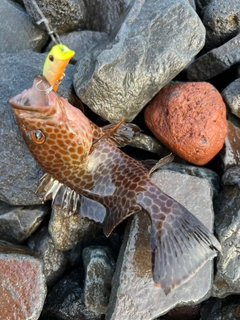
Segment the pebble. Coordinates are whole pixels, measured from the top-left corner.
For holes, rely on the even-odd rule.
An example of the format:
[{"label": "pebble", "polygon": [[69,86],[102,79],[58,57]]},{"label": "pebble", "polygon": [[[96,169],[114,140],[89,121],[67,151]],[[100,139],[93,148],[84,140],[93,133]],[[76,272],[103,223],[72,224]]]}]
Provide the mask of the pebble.
[{"label": "pebble", "polygon": [[13,206],[6,203],[0,201],[0,239],[14,243],[21,243],[29,237],[39,226],[43,220],[46,216],[49,210],[49,205],[25,206]]},{"label": "pebble", "polygon": [[227,132],[226,108],[224,103],[220,94],[211,84],[203,82],[187,82],[189,83],[175,84],[167,86],[160,91],[149,104],[145,110],[144,117],[146,123],[149,128],[158,139],[175,154],[189,162],[198,165],[203,165],[207,163],[222,149]]},{"label": "pebble", "polygon": [[227,106],[230,108],[231,112],[239,118],[240,118],[240,89],[239,91],[240,85],[240,78],[237,79],[229,84],[221,93],[224,100]]},{"label": "pebble", "polygon": [[205,81],[210,79],[222,73],[227,70],[235,64],[239,62],[240,56],[240,36],[239,34],[233,38],[219,47],[212,50],[201,56],[190,64],[187,71],[187,76],[190,81]]},{"label": "pebble", "polygon": [[79,98],[96,113],[110,122],[116,123],[123,118],[127,121],[132,121],[157,92],[180,72],[200,50],[204,46],[205,30],[200,20],[188,2],[183,0],[147,1],[138,0],[130,2],[128,13],[119,20],[108,42],[95,48],[87,55],[77,62],[74,74],[74,88]]},{"label": "pebble", "polygon": [[46,284],[41,261],[37,258],[33,256],[33,254],[22,246],[17,246],[5,241],[0,241],[0,289],[1,287],[0,302],[1,310],[0,319],[5,320],[14,320],[12,319],[23,320],[30,319],[35,320],[39,319],[40,314],[42,310],[46,295]]},{"label": "pebble", "polygon": [[[162,290],[154,285],[152,280],[151,263],[149,240],[150,222],[146,214],[142,213],[134,215],[132,222],[128,227],[124,237],[123,244],[118,259],[115,273],[113,278],[111,295],[108,310],[107,308],[106,320],[129,320],[136,319],[141,320],[152,319],[164,314],[176,306],[197,304],[209,297],[211,291],[213,266],[211,261],[205,265],[187,282],[166,296]],[[213,221],[212,198],[212,191],[209,184],[206,180],[166,170],[160,170],[152,174],[152,180],[166,193],[181,203],[201,220],[208,228],[212,228]]]},{"label": "pebble", "polygon": [[115,268],[115,257],[114,253],[111,248],[107,247],[99,246],[85,247],[82,254],[83,256],[83,261],[85,272],[85,283],[84,290],[85,304],[88,309],[98,314],[105,314],[108,305],[111,288],[111,283]]}]

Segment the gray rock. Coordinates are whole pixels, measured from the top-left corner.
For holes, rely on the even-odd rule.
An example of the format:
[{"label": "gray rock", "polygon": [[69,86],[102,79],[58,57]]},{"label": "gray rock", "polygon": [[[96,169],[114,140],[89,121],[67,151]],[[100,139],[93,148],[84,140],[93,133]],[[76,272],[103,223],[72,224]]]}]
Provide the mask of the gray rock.
[{"label": "gray rock", "polygon": [[[150,222],[146,214],[142,213],[134,216],[133,220],[129,228],[124,237],[123,243],[117,263],[116,271],[113,278],[112,289],[109,306],[106,316],[106,320],[129,319],[149,320],[164,314],[177,305],[190,305],[195,304],[209,297],[212,283],[212,261],[206,264],[187,282],[174,290],[166,296],[162,290],[154,285],[152,277],[151,264],[151,258],[149,240]],[[181,203],[201,220],[211,230],[213,222],[212,199],[212,191],[208,182],[203,179],[166,170],[160,170],[152,174],[152,180],[166,193]]]},{"label": "gray rock", "polygon": [[84,303],[83,296],[83,270],[79,268],[80,269],[76,269],[60,280],[52,289],[49,293],[47,297],[45,305],[40,320],[52,319],[75,320],[81,319],[88,320],[100,320],[102,319],[101,315],[97,315],[87,309]]},{"label": "gray rock", "polygon": [[9,320],[15,319],[22,320],[30,319],[34,320],[38,320],[43,307],[46,295],[46,289],[45,278],[43,273],[42,262],[26,249],[22,246],[17,246],[4,241],[0,241],[0,281],[1,293],[0,298],[1,312],[0,319]]},{"label": "gray rock", "polygon": [[213,0],[204,8],[203,13],[202,21],[206,29],[206,41],[205,48],[209,50],[210,49],[218,47],[237,35],[239,33],[240,23],[240,2],[233,0]]},{"label": "gray rock", "polygon": [[221,182],[223,186],[238,186],[239,190],[240,188],[240,166],[235,166],[231,168],[230,168],[226,171],[224,173],[221,179]]},{"label": "gray rock", "polygon": [[32,206],[18,207],[20,206],[12,206],[3,202],[0,202],[0,239],[15,243],[21,243],[31,235],[37,228],[43,220],[50,208],[46,205]]},{"label": "gray rock", "polygon": [[92,1],[84,0],[86,7],[87,11],[86,28],[90,30],[105,32],[110,33],[113,29],[118,20],[120,19],[122,14],[126,11],[131,1],[132,0],[104,0]]},{"label": "gray rock", "polygon": [[[13,54],[0,54],[0,133],[2,141],[0,148],[0,200],[15,205],[30,205],[42,203],[42,195],[35,195],[35,191],[39,183],[39,180],[43,173],[39,166],[36,163],[27,148],[18,129],[14,116],[8,101],[9,99],[32,86],[34,76],[40,74],[46,55],[32,52],[28,50]],[[59,94],[69,97],[72,90],[71,84],[73,67],[69,65],[66,72],[66,76],[59,88]]]},{"label": "gray rock", "polygon": [[48,286],[51,286],[56,283],[56,282],[65,270],[67,263],[67,255],[63,252],[56,249],[52,240],[47,230],[47,227],[44,226],[38,230],[29,238],[28,242],[28,246],[33,252],[37,253],[42,258],[43,262],[43,269],[46,280]]},{"label": "gray rock", "polygon": [[[78,29],[82,29],[85,25],[86,13],[86,9],[83,0],[62,0],[51,2],[47,0],[36,0],[39,7],[44,15],[48,20],[52,29],[55,29],[58,34],[64,33]],[[35,22],[38,22],[41,18],[34,4],[31,0],[23,0],[26,10],[31,17],[32,17]],[[46,30],[44,23],[40,23],[40,27]]]},{"label": "gray rock", "polygon": [[[74,56],[71,60],[71,62],[75,62],[79,60],[80,58],[84,56],[96,46],[103,43],[103,42],[107,41],[108,37],[108,34],[104,32],[93,31],[89,30],[84,30],[80,31],[74,31],[70,33],[60,35],[61,42],[72,50],[76,52]],[[56,44],[52,41],[47,48],[46,51],[49,51],[53,45],[55,45]]]},{"label": "gray rock", "polygon": [[239,62],[240,58],[240,35],[238,35],[221,46],[208,52],[197,59],[190,65],[187,71],[187,75],[189,80],[193,81],[197,80],[198,81],[204,81],[209,79],[220,74],[228,69],[233,65]]},{"label": "gray rock", "polygon": [[214,299],[210,300],[204,303],[200,310],[201,318],[203,320],[239,320],[240,310],[240,297],[238,296],[231,296],[224,300],[216,299]]},{"label": "gray rock", "polygon": [[84,247],[83,254],[83,260],[85,272],[85,279],[84,294],[85,304],[88,309],[98,314],[105,314],[108,305],[111,288],[111,283],[112,277],[114,273],[115,267],[115,263],[114,254],[111,248],[107,247],[93,247]]},{"label": "gray rock", "polygon": [[1,24],[0,33],[0,40],[1,44],[0,49],[0,53],[16,53],[20,51],[29,49],[40,52],[43,47],[46,43],[49,36],[43,31],[33,24],[31,19],[21,6],[17,4],[12,1],[6,0],[2,0],[0,3],[0,20]]},{"label": "gray rock", "polygon": [[111,122],[119,122],[123,117],[127,121],[132,121],[140,111],[153,97],[158,91],[180,72],[204,45],[205,30],[199,18],[187,1],[179,0],[158,1],[154,0],[145,1],[137,0],[131,2],[131,7],[116,25],[108,43],[94,48],[90,53],[79,61],[76,65],[74,77],[74,84],[75,90],[80,99],[96,113]]},{"label": "gray rock", "polygon": [[217,260],[217,272],[214,281],[212,291],[212,296],[222,298],[232,294],[240,294],[240,273],[239,258],[240,254],[239,250],[240,236],[239,232],[240,226],[240,188],[236,185],[225,185],[215,202],[215,209],[216,217],[215,221],[216,229],[216,233],[222,246],[222,255],[219,256]]},{"label": "gray rock", "polygon": [[240,78],[238,78],[227,86],[221,93],[224,100],[227,105],[230,109],[233,114],[240,118],[240,89],[239,91],[240,85]]},{"label": "gray rock", "polygon": [[55,247],[60,250],[67,250],[71,249],[80,241],[85,240],[91,237],[97,233],[101,228],[100,224],[98,224],[94,221],[86,218],[80,218],[79,214],[70,214],[65,210],[61,209],[57,207],[52,209],[51,218],[49,222],[49,232],[53,240]]}]

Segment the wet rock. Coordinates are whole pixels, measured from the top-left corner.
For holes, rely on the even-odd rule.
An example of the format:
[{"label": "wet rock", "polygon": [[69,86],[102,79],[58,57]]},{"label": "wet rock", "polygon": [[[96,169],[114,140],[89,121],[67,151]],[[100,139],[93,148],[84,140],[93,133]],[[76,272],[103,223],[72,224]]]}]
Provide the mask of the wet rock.
[{"label": "wet rock", "polygon": [[115,268],[115,261],[114,252],[108,247],[99,247],[90,247],[84,248],[83,253],[83,260],[85,272],[85,285],[84,290],[85,304],[88,309],[98,314],[105,314],[108,305],[111,288],[111,282],[112,278]]},{"label": "wet rock", "polygon": [[86,7],[87,11],[86,28],[89,30],[99,31],[109,33],[113,30],[117,22],[121,17],[127,9],[131,0],[117,0],[119,1],[104,0],[92,1],[84,0]]},{"label": "wet rock", "polygon": [[220,187],[220,178],[217,173],[207,168],[194,166],[186,164],[177,163],[175,162],[171,162],[158,169],[161,170],[169,170],[176,171],[183,174],[187,174],[191,176],[195,176],[207,180],[211,186],[213,191],[213,195],[215,196],[219,193]]},{"label": "wet rock", "polygon": [[[164,85],[177,75],[198,52],[204,44],[205,31],[201,22],[187,1],[180,0],[156,1],[137,1],[132,1],[127,13],[117,23],[114,30],[110,36],[109,42],[94,48],[91,52],[77,63],[74,76],[74,84],[75,90],[80,99],[97,114],[111,122],[119,122],[123,117],[127,121],[132,121],[140,111]],[[188,41],[191,36],[191,42]]]},{"label": "wet rock", "polygon": [[92,220],[85,218],[80,218],[80,215],[76,214],[69,215],[69,214],[66,210],[62,210],[56,207],[52,209],[51,218],[49,222],[49,232],[51,236],[55,246],[59,250],[68,250],[74,247],[79,241],[87,239],[91,237],[97,233],[101,228],[100,224],[98,224]]},{"label": "wet rock", "polygon": [[46,43],[49,36],[43,31],[33,24],[31,19],[21,6],[11,1],[6,0],[2,0],[0,3],[0,22],[1,20],[0,36],[1,44],[0,49],[0,53],[16,53],[20,51],[29,49],[40,52],[43,47]]},{"label": "wet rock", "polygon": [[60,280],[52,289],[48,295],[46,301],[43,312],[41,316],[40,320],[52,319],[61,319],[74,320],[78,319],[91,320],[100,320],[102,319],[101,315],[97,315],[87,309],[84,303],[83,296],[83,270],[79,268],[80,269],[76,269]]},{"label": "wet rock", "polygon": [[15,243],[21,243],[31,235],[38,227],[45,217],[49,210],[49,207],[45,205],[20,207],[18,206],[12,206],[3,202],[0,202],[0,239]]},{"label": "wet rock", "polygon": [[28,247],[34,252],[38,253],[41,258],[42,258],[43,262],[44,273],[46,278],[47,286],[51,286],[56,282],[66,269],[67,261],[67,255],[63,252],[56,249],[52,240],[47,230],[47,227],[43,226],[42,228],[38,230],[29,238],[28,243]]},{"label": "wet rock", "polygon": [[221,94],[227,106],[230,108],[231,112],[239,118],[240,118],[240,89],[239,91],[240,83],[240,78],[238,78],[227,86],[223,91]]},{"label": "wet rock", "polygon": [[[146,214],[141,213],[135,215],[132,222],[129,226],[124,237],[123,243],[117,263],[116,270],[113,278],[112,289],[109,306],[106,316],[106,320],[129,319],[152,319],[164,314],[177,305],[194,305],[209,297],[212,283],[212,262],[209,262],[205,265],[187,282],[174,290],[166,296],[162,290],[154,285],[152,278],[150,248],[149,241],[150,221]],[[203,179],[166,170],[160,170],[152,174],[152,180],[166,193],[181,203],[201,220],[211,230],[213,221],[212,200],[212,191],[208,182]]]},{"label": "wet rock", "polygon": [[204,25],[206,28],[206,41],[205,48],[209,50],[210,49],[218,47],[237,35],[239,32],[240,22],[239,24],[240,12],[240,2],[233,0],[213,0],[204,8],[203,12],[203,16],[202,20]]},{"label": "wet rock", "polygon": [[[36,0],[39,7],[46,18],[48,19],[52,29],[55,29],[59,34],[83,28],[85,24],[86,14],[86,10],[85,5],[83,0],[62,0],[51,2],[47,0]],[[35,22],[38,22],[41,18],[34,4],[31,0],[23,0],[27,13],[32,17]],[[46,30],[44,23],[41,23],[40,27]]]},{"label": "wet rock", "polygon": [[212,296],[222,298],[232,294],[240,294],[240,268],[239,263],[240,253],[239,251],[240,235],[239,231],[240,227],[240,190],[238,185],[233,185],[232,177],[235,171],[239,176],[239,167],[235,167],[231,169],[231,174],[229,174],[227,170],[224,176],[224,185],[221,192],[215,202],[215,210],[216,216],[215,221],[216,229],[216,233],[222,246],[222,255],[219,256],[217,260],[217,272],[215,276],[212,292]]},{"label": "wet rock", "polygon": [[144,117],[146,124],[156,137],[168,148],[175,154],[184,159],[192,163],[199,165],[203,165],[207,163],[220,151],[223,146],[227,131],[226,108],[224,103],[220,94],[211,84],[203,82],[188,82],[190,83],[174,84],[167,86],[160,91],[149,104],[145,110]]},{"label": "wet rock", "polygon": [[[60,35],[61,42],[72,50],[76,52],[74,56],[71,60],[71,62],[75,62],[79,60],[80,58],[84,56],[96,46],[108,40],[108,34],[104,32],[100,32],[88,30],[84,30],[80,31],[75,31],[65,34]],[[56,43],[52,42],[48,46],[46,51],[49,51],[54,44]]]},{"label": "wet rock", "polygon": [[221,160],[221,164],[223,171],[223,172],[232,167],[240,164],[240,147],[239,143],[240,135],[240,120],[232,115],[228,114],[228,131],[227,135],[225,139],[225,143],[223,148],[219,154],[219,156]]},{"label": "wet rock", "polygon": [[[2,140],[0,147],[0,200],[15,205],[30,205],[42,203],[42,194],[34,195],[39,183],[39,180],[43,173],[39,166],[36,163],[28,150],[18,129],[12,110],[8,103],[9,99],[32,86],[34,76],[40,74],[46,55],[27,51],[22,51],[15,54],[8,54],[0,55],[0,68],[1,72],[0,83],[0,133]],[[70,96],[72,79],[73,66],[68,66],[65,77],[59,89],[59,94],[66,96]]]},{"label": "wet rock", "polygon": [[29,319],[36,320],[38,319],[42,309],[46,295],[46,290],[45,279],[42,268],[42,263],[27,250],[23,247],[13,245],[7,242],[0,241],[0,284],[1,290],[0,299],[1,313],[0,318],[6,320],[10,320],[14,319],[23,320]]},{"label": "wet rock", "polygon": [[205,81],[214,77],[229,69],[230,67],[239,62],[240,56],[240,35],[235,36],[235,37],[219,47],[212,50],[196,59],[188,68],[187,72],[187,76],[190,81]]},{"label": "wet rock", "polygon": [[236,296],[231,296],[224,300],[216,299],[211,299],[211,300],[204,303],[202,307],[200,312],[202,320],[239,320],[240,310],[240,297]]}]

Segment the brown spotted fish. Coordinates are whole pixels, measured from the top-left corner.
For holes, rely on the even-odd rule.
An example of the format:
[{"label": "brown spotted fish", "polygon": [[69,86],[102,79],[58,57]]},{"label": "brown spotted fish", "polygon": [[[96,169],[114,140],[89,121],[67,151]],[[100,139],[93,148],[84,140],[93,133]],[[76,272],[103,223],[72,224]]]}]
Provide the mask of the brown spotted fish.
[{"label": "brown spotted fish", "polygon": [[162,288],[166,294],[174,288],[188,280],[200,268],[209,260],[214,258],[221,249],[220,244],[210,231],[193,215],[186,208],[164,193],[152,182],[145,165],[122,152],[118,147],[127,143],[137,130],[134,125],[121,123],[100,128],[86,118],[82,112],[71,105],[63,98],[53,91],[46,95],[46,91],[49,85],[43,78],[35,78],[33,87],[12,98],[9,102],[15,114],[19,128],[30,151],[36,160],[46,173],[42,180],[39,191],[45,191],[44,200],[53,199],[53,206],[60,206],[72,212],[79,212],[81,217],[86,217],[102,224],[105,235],[108,236],[119,223],[132,214],[143,210],[151,219],[150,245],[152,254],[152,261],[153,279],[156,285]]}]

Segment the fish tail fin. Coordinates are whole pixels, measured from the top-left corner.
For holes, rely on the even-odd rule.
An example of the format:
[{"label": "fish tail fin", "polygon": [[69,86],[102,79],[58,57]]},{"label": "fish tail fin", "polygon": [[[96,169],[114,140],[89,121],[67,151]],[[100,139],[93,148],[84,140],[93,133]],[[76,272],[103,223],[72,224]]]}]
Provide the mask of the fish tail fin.
[{"label": "fish tail fin", "polygon": [[152,223],[150,237],[150,244],[152,256],[152,263],[153,279],[156,285],[162,288],[166,294],[170,293],[174,288],[185,282],[195,274],[208,260],[213,259],[219,250],[221,253],[221,246],[218,241],[210,231],[192,214],[184,207],[176,201],[160,191],[156,186],[154,191],[144,193],[139,196],[138,202],[149,215]]}]

